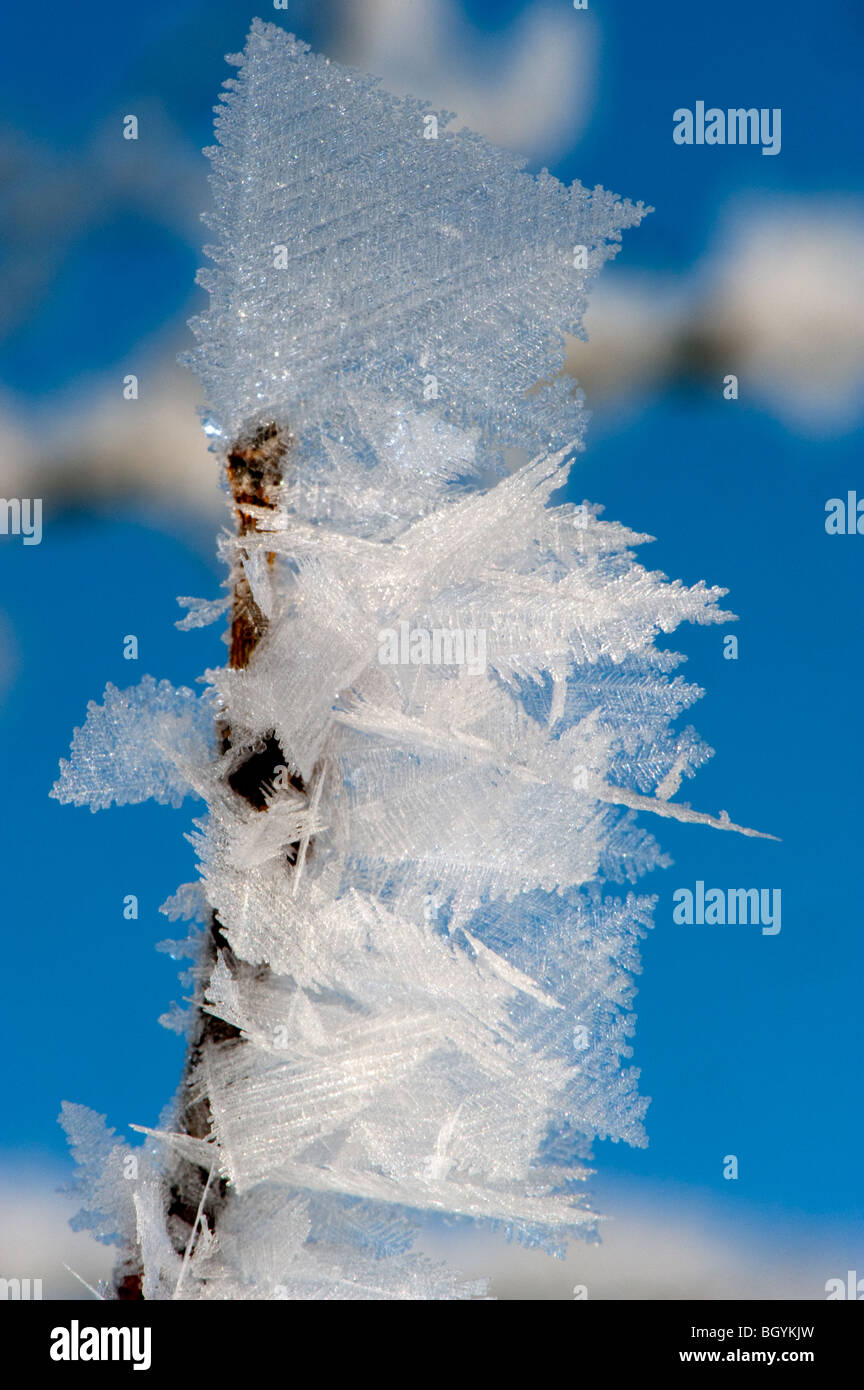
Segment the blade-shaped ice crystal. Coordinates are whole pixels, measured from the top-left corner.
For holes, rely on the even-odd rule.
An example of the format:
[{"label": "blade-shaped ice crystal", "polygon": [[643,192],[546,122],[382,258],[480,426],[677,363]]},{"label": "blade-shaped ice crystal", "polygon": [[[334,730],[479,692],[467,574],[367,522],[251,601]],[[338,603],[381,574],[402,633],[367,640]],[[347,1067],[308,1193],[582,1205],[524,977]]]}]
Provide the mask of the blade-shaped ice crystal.
[{"label": "blade-shaped ice crystal", "polygon": [[525,173],[524,161],[468,131],[448,132],[448,116],[419,101],[390,95],[372,78],[316,55],[276,26],[255,22],[216,117],[217,146],[210,151],[216,212],[208,219],[218,241],[207,251],[216,266],[198,277],[211,294],[211,308],[195,322],[199,345],[192,357],[227,442],[254,417],[290,421],[295,430],[345,417],[346,394],[367,391],[441,409],[455,423],[476,426],[489,443],[534,449],[542,442],[563,445],[579,432],[578,406],[566,379],[530,395],[537,382],[551,380],[564,364],[564,331],[579,335],[589,287],[619,244],[621,229],[637,223],[645,211],[605,191]]},{"label": "blade-shaped ice crystal", "polygon": [[116,805],[139,803],[151,799],[178,807],[193,789],[182,770],[184,764],[196,764],[209,759],[214,740],[212,706],[205,697],[196,697],[192,691],[146,676],[139,686],[122,692],[109,683],[106,687],[103,706],[90,701],[84,726],[76,730],[69,761],[61,760],[61,775],[52,793],[59,801],[90,806],[93,811]]}]

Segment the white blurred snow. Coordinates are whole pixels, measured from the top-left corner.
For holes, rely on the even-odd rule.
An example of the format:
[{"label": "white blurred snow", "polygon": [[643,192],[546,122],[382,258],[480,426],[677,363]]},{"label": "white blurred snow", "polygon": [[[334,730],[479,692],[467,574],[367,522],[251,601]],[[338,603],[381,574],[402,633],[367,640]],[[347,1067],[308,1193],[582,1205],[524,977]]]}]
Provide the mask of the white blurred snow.
[{"label": "white blurred snow", "polygon": [[[426,1238],[424,1248],[456,1262],[467,1276],[493,1274],[492,1294],[502,1300],[572,1300],[574,1285],[586,1284],[589,1300],[825,1299],[824,1282],[861,1266],[861,1232],[828,1224],[818,1231],[809,1223],[752,1224],[736,1200],[734,1212],[670,1185],[656,1189],[647,1184],[605,1184],[603,1203],[618,1214],[604,1223],[602,1245],[573,1244],[564,1262],[491,1236]],[[35,1165],[23,1172],[8,1168],[0,1173],[0,1276],[42,1278],[45,1299],[89,1299],[93,1297],[63,1265],[68,1265],[95,1288],[110,1273],[114,1252],[83,1233],[73,1233],[66,1223],[77,1204],[55,1191],[71,1170],[46,1170]]]},{"label": "white blurred snow", "polygon": [[412,94],[456,113],[457,122],[483,134],[496,143],[550,163],[570,150],[587,123],[594,101],[598,28],[591,10],[576,12],[571,7],[542,3],[522,11],[503,35],[479,31],[468,23],[453,0],[364,0],[345,7],[346,26],[334,46],[333,56],[340,61],[380,76],[385,87],[399,95]]}]

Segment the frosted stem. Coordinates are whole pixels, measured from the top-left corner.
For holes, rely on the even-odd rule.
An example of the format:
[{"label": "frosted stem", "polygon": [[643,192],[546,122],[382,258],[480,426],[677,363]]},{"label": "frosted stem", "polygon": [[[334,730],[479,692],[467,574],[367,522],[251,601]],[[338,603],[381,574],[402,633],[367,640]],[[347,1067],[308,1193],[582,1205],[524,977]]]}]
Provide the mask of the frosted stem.
[{"label": "frosted stem", "polygon": [[[238,441],[227,456],[226,473],[235,509],[237,545],[231,580],[231,620],[229,634],[229,664],[232,669],[246,669],[268,625],[254,598],[244,565],[250,554],[242,542],[258,530],[258,519],[277,509],[276,497],[283,478],[284,460],[292,442],[271,423],[257,428],[248,439]],[[242,1044],[241,1030],[202,1007],[214,966],[220,958],[234,977],[243,974],[243,964],[237,960],[222,932],[217,911],[212,912],[200,962],[196,1018],[187,1053],[180,1090],[182,1100],[177,1130],[200,1140],[210,1137],[212,1114],[209,1096],[193,1091],[191,1085],[206,1049],[230,1040]],[[220,1178],[207,1205],[213,1174],[188,1159],[179,1163],[167,1211],[186,1225],[194,1209],[191,1228],[183,1249],[183,1263],[174,1298],[179,1296],[198,1225],[205,1213],[212,1230],[217,1223],[219,1211],[227,1199],[227,1185]],[[226,779],[233,790],[259,812],[266,813],[273,772],[283,759],[275,738],[262,735],[263,749],[244,757]],[[128,1263],[120,1266],[115,1293],[125,1299],[143,1297],[143,1272],[134,1258],[131,1270]],[[232,731],[226,720],[217,727],[222,758],[233,749]],[[303,788],[298,778],[291,778],[294,785]],[[272,565],[275,556],[270,552],[268,562]]]}]

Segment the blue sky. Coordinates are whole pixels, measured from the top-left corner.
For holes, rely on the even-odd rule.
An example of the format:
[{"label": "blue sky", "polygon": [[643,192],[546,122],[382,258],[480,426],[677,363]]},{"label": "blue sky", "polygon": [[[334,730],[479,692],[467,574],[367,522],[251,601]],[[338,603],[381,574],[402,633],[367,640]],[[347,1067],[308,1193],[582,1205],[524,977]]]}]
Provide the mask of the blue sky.
[{"label": "blue sky", "polygon": [[[573,495],[602,502],[611,516],[658,537],[641,559],[677,578],[723,584],[741,621],[732,628],[683,629],[670,642],[690,658],[683,672],[708,692],[688,716],[717,754],[681,794],[695,806],[780,835],[780,845],[664,822],[652,828],[676,863],[641,883],[658,897],[655,929],[644,945],[634,1058],[649,1096],[647,1151],[599,1144],[596,1159],[612,1177],[679,1184],[731,1209],[739,1202],[766,1218],[850,1219],[860,1211],[860,848],[863,538],[825,536],[824,501],[863,486],[861,428],[809,439],[751,402],[744,380],[738,402],[678,382],[624,410],[604,404],[573,476]],[[179,517],[119,504],[72,512],[48,496],[42,546],[1,542],[2,606],[16,663],[0,715],[6,811],[6,961],[1,989],[7,1066],[0,1161],[55,1162],[65,1146],[54,1120],[63,1097],[93,1106],[115,1124],[154,1123],[178,1078],[183,1048],[155,1019],[179,993],[173,962],[152,947],[174,929],[156,910],[178,883],[193,877],[189,801],[180,812],[150,805],[90,815],[47,799],[60,756],[107,681],[128,686],[146,673],[187,684],[223,654],[215,632],[177,633],[175,594],[214,594],[221,577],[207,533]],[[660,6],[591,4],[600,35],[597,98],[580,142],[552,171],[644,199],[657,209],[626,241],[617,269],[685,277],[700,260],[728,206],[743,195],[859,196],[861,14],[852,3],[730,3],[718,10],[679,1]],[[56,178],[74,167],[111,112],[151,111],[191,149],[207,142],[225,51],[239,49],[255,5],[157,0],[146,7],[57,9],[47,23],[20,6],[6,22],[10,63],[1,97],[6,125],[56,157]],[[139,345],[165,329],[183,341],[185,319],[201,299],[191,285],[200,256],[194,237],[129,200],[102,205],[80,235],[59,236],[58,262],[0,348],[5,387],[39,419],[100,371],[125,371]],[[775,159],[749,148],[677,148],[671,142],[671,111],[695,103],[783,108],[783,150]],[[752,928],[673,925],[671,893],[700,879],[710,886],[782,888],[783,931],[771,938]],[[525,5],[474,0],[462,7],[477,29],[506,30]],[[325,5],[314,23],[294,27],[322,43],[339,14]],[[140,920],[122,920],[125,893],[140,895]],[[738,633],[739,660],[722,659],[722,634]],[[122,660],[122,636],[139,636],[140,661]],[[739,1156],[738,1183],[722,1180],[722,1158]]]}]

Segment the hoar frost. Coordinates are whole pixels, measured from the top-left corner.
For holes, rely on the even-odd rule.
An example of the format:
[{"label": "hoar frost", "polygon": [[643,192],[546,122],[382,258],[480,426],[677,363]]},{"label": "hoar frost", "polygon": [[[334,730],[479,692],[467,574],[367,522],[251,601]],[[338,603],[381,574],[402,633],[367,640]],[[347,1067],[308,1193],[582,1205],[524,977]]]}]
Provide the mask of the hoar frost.
[{"label": "hoar frost", "polygon": [[[219,110],[213,161],[215,268],[200,277],[212,296],[192,358],[207,391],[206,429],[225,468],[236,531],[220,541],[229,573],[226,600],[187,601],[186,628],[214,621],[230,608],[229,661],[198,696],[149,679],[90,708],[53,794],[77,805],[195,797],[207,808],[194,825],[200,879],[182,887],[163,909],[191,931],[164,949],[189,959],[190,1011],[174,1009],[164,1021],[189,1033],[189,1063],[177,1095],[141,1145],[127,1146],[91,1112],[67,1105],[63,1116],[81,1166],[82,1224],[124,1249],[114,1295],[152,1298],[435,1299],[478,1297],[483,1291],[413,1249],[424,1224],[437,1218],[486,1223],[556,1251],[597,1224],[582,1188],[595,1138],[644,1143],[637,1071],[627,1065],[638,941],[650,924],[652,900],[619,887],[664,862],[638,811],[738,828],[671,800],[711,750],[675,720],[701,693],[674,672],[681,658],[654,645],[681,622],[725,622],[717,589],[671,582],[636,563],[632,548],[650,539],[602,517],[600,507],[556,503],[582,435],[581,401],[561,375],[565,331],[580,332],[589,284],[643,210],[598,189],[567,188],[437,115],[437,140],[424,103],[387,96],[373,80],[316,56],[275,26],[255,23]],[[459,659],[455,634],[482,634],[483,664]],[[415,633],[451,634],[446,649],[414,642]],[[382,660],[382,633],[401,636]]]}]

